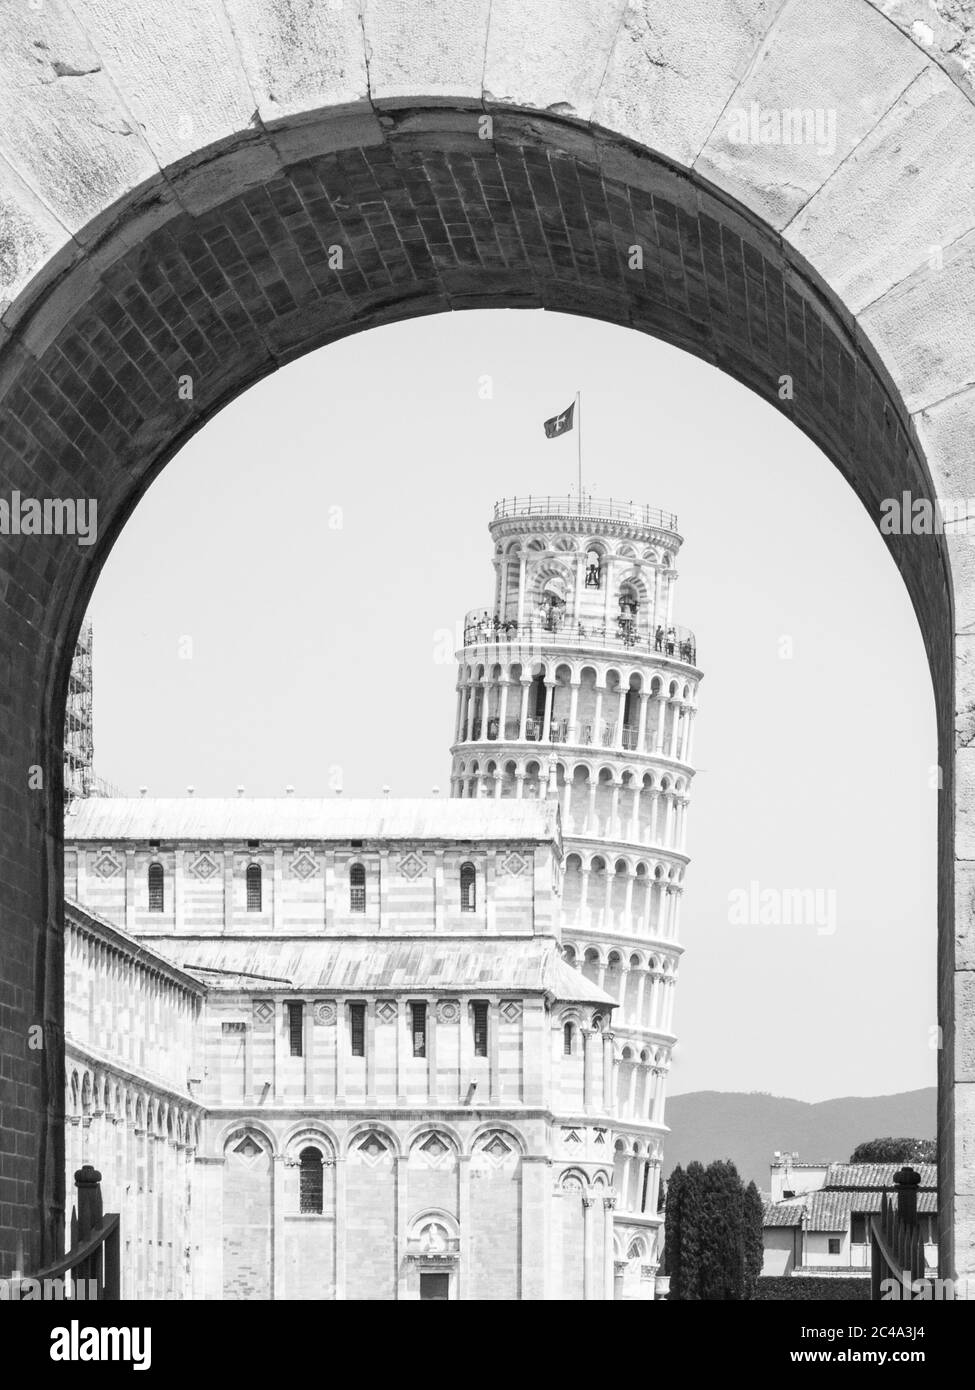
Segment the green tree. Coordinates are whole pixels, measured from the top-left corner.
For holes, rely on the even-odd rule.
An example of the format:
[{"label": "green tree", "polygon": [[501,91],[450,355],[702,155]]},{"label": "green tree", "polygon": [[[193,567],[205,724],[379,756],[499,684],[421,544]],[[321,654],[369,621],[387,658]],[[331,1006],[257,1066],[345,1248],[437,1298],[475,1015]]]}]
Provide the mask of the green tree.
[{"label": "green tree", "polygon": [[763,1204],[758,1190],[754,1181],[750,1181],[744,1191],[742,1202],[744,1255],[744,1298],[748,1300],[757,1298],[758,1281],[762,1270],[764,1254],[763,1231]]},{"label": "green tree", "polygon": [[857,1146],[849,1160],[853,1164],[880,1163],[932,1163],[937,1161],[936,1140],[901,1137],[883,1137],[864,1142]]},{"label": "green tree", "polygon": [[676,1301],[737,1301],[753,1297],[762,1259],[762,1204],[754,1184],[745,1189],[734,1163],[723,1160],[712,1162],[706,1169],[698,1162],[691,1163],[685,1171],[676,1168],[668,1185],[666,1208],[665,1268],[671,1279],[670,1298]]}]

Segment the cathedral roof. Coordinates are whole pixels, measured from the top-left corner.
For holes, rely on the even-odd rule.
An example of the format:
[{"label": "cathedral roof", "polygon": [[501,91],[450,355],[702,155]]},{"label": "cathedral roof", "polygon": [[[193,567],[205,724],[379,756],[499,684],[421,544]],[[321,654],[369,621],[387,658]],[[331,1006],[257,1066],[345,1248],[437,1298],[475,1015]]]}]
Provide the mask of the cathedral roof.
[{"label": "cathedral roof", "polygon": [[520,993],[542,991],[561,1001],[616,1004],[612,997],[563,960],[557,943],[551,938],[449,938],[431,935],[419,937],[276,940],[272,938],[168,938],[154,942],[154,947],[180,967],[199,974],[212,991],[229,990],[267,993],[284,989],[319,990],[337,993],[384,991]]},{"label": "cathedral roof", "polygon": [[558,802],[529,799],[481,799],[429,798],[395,799],[297,798],[292,796],[280,798],[148,798],[85,798],[74,802],[65,818],[65,839],[87,841],[148,840],[349,840],[486,840],[551,841],[559,839]]}]

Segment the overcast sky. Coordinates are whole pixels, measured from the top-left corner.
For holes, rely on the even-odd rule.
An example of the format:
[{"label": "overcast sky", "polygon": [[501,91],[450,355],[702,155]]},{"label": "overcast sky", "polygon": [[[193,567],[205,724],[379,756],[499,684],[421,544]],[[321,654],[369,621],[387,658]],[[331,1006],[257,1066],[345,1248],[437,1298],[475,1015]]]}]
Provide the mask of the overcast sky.
[{"label": "overcast sky", "polygon": [[[128,794],[182,795],[191,783],[199,796],[283,794],[324,795],[339,776],[347,796],[448,792],[456,671],[444,641],[468,609],[493,601],[489,517],[500,495],[563,492],[575,483],[576,437],[545,440],[541,420],[565,407],[581,387],[585,486],[594,493],[676,510],[684,538],[674,619],[696,631],[702,681],[688,839],[691,862],[682,912],[683,959],[674,1020],[679,1037],[669,1090],[764,1090],[805,1099],[898,1091],[935,1083],[935,795],[928,776],[936,758],[933,698],[916,617],[875,526],[826,457],[780,414],[716,369],[638,333],[575,317],[534,312],[481,311],[430,317],[359,335],[310,355],[254,387],[201,430],[150,489],[107,561],[94,598],[96,768]],[[836,931],[807,926],[734,926],[729,920],[729,893],[759,887],[835,892]]]}]

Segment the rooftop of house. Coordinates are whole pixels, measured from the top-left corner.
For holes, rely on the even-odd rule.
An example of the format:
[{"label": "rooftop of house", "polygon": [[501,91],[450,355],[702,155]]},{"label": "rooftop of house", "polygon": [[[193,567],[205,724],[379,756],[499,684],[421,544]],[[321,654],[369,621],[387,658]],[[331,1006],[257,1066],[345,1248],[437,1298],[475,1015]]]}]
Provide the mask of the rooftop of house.
[{"label": "rooftop of house", "polygon": [[252,798],[241,796],[230,798],[146,798],[87,798],[74,801],[65,815],[65,841],[192,841],[196,840],[333,841],[506,841],[560,843],[559,807],[556,800],[512,799],[410,798],[346,799],[337,795],[329,798]]},{"label": "rooftop of house", "polygon": [[[905,1165],[901,1163],[875,1164],[833,1164],[828,1165],[822,1187],[778,1202],[765,1201],[763,1223],[765,1227],[797,1227],[803,1225],[810,1231],[842,1231],[848,1228],[851,1214],[880,1211],[883,1191],[895,1194],[894,1174]],[[920,1173],[921,1181],[918,1191],[918,1212],[934,1214],[937,1210],[937,1175],[936,1164],[908,1164]]]}]

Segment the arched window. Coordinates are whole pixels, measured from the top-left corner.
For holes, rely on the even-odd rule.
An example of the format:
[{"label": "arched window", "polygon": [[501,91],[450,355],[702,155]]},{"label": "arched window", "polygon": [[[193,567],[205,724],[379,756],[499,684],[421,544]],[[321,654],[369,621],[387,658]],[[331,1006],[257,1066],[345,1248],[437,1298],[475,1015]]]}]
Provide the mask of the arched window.
[{"label": "arched window", "polygon": [[461,865],[460,874],[460,885],[461,911],[472,912],[476,910],[476,875],[474,866],[470,861]]},{"label": "arched window", "polygon": [[299,1208],[301,1214],[323,1214],[323,1163],[321,1154],[315,1147],[307,1147],[300,1153],[300,1197]]},{"label": "arched window", "polygon": [[148,905],[149,911],[162,913],[164,909],[164,873],[162,865],[155,861],[148,867]]},{"label": "arched window", "polygon": [[246,903],[247,911],[262,912],[262,871],[260,865],[252,864],[247,867],[246,874]]},{"label": "arched window", "polygon": [[361,862],[351,865],[349,873],[350,895],[350,912],[364,913],[366,909],[366,890],[365,869]]},{"label": "arched window", "polygon": [[586,555],[585,582],[585,587],[599,589],[600,585],[601,557],[597,550],[589,550]]},{"label": "arched window", "polygon": [[563,1029],[563,1051],[565,1056],[571,1056],[573,1052],[573,1024],[570,1022],[566,1022]]}]

